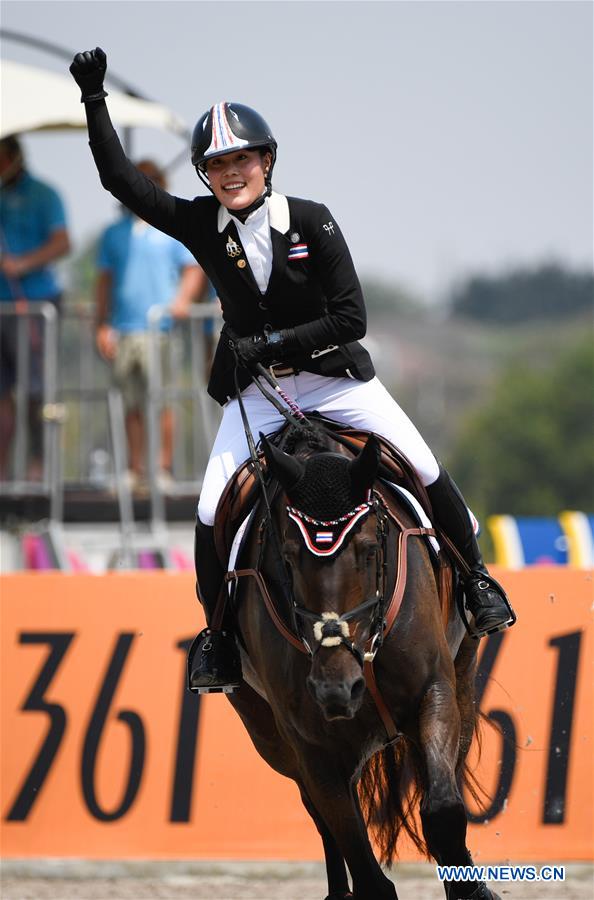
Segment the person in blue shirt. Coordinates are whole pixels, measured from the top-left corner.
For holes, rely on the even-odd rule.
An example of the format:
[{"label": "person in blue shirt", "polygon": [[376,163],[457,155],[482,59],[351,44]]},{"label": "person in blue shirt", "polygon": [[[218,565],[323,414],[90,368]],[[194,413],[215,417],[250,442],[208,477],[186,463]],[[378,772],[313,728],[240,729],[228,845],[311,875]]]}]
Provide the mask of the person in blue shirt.
[{"label": "person in blue shirt", "polygon": [[[51,263],[70,252],[70,245],[63,202],[55,189],[31,175],[26,168],[22,148],[17,136],[8,136],[0,141],[0,303],[17,303],[24,309],[28,301],[48,301],[58,306],[61,290]],[[15,422],[14,391],[17,373],[16,316],[1,315],[0,324],[0,480],[6,479]],[[38,316],[29,320],[30,335],[29,414],[29,452],[28,477],[34,481],[42,475],[42,431],[40,414],[43,389],[41,374],[43,337]]]},{"label": "person in blue shirt", "polygon": [[[98,272],[96,283],[96,345],[101,356],[113,365],[113,380],[122,392],[125,411],[129,461],[129,484],[136,487],[144,472],[145,434],[145,409],[147,396],[149,347],[148,312],[152,306],[170,307],[173,318],[184,318],[193,300],[204,293],[207,283],[206,277],[190,252],[180,243],[131,214],[126,214],[105,230],[100,238],[97,262]],[[161,485],[164,489],[170,484],[173,452],[173,416],[171,408],[163,408],[161,415],[161,448],[159,464]],[[162,319],[159,347],[164,387],[171,378],[168,342],[172,321],[169,317]],[[152,160],[143,160],[138,165],[139,169],[159,186],[165,187],[164,172]]]}]

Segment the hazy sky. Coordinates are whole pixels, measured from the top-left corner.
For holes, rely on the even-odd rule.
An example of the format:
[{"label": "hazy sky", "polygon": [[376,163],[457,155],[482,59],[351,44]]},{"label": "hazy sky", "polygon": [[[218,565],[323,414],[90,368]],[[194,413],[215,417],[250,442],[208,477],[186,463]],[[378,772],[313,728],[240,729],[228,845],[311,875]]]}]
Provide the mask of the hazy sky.
[{"label": "hazy sky", "polygon": [[[135,2],[33,2],[10,0],[2,3],[2,25],[77,50],[101,45],[107,52],[109,66],[145,94],[177,111],[191,127],[205,109],[222,98],[254,105],[269,122],[280,146],[274,187],[282,192],[326,202],[344,231],[361,274],[397,280],[436,299],[452,280],[476,269],[495,271],[512,264],[535,264],[551,257],[581,266],[592,266],[593,141],[592,38],[593,5],[589,2],[313,2],[214,2],[142,0]],[[79,246],[115,214],[114,200],[100,187],[83,133],[29,135],[25,142],[31,169],[60,187],[66,200],[73,234]],[[184,148],[178,138],[146,129],[135,131],[135,156],[152,155],[164,163]],[[6,40],[1,48],[4,57],[66,72],[68,63]],[[171,188],[183,197],[204,193],[188,161],[172,174]]]}]

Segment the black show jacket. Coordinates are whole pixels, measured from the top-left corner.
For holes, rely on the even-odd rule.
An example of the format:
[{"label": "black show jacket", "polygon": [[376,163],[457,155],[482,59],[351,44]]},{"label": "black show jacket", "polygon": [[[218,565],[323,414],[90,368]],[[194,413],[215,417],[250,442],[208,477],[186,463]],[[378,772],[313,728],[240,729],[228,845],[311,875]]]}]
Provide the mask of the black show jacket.
[{"label": "black show jacket", "polygon": [[[357,342],[366,332],[366,313],[361,289],[347,245],[329,210],[322,204],[273,193],[268,201],[273,253],[272,269],[266,293],[261,293],[254,278],[233,219],[214,197],[198,197],[191,201],[175,197],[157,186],[139,171],[126,157],[107,114],[104,101],[87,105],[91,149],[104,187],[139,217],[185,244],[205,271],[218,293],[225,321],[237,335],[246,336],[263,331],[267,325],[274,330],[293,327],[300,346],[285,361],[298,369],[329,376],[346,376],[366,382],[376,374],[369,353]],[[235,361],[224,327],[215,355],[208,387],[209,394],[222,404],[235,394],[234,378]],[[249,373],[240,367],[239,381],[241,390],[251,382]]]}]

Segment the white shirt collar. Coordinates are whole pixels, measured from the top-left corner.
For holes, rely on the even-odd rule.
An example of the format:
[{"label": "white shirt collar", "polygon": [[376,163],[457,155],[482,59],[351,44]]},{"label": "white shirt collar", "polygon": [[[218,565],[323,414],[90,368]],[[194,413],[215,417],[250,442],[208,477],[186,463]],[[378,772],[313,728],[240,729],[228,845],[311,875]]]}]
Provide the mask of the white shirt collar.
[{"label": "white shirt collar", "polygon": [[[271,197],[267,198],[264,204],[248,216],[245,224],[256,226],[260,223],[260,218],[258,214],[265,215],[267,210],[269,214],[270,227],[284,234],[290,229],[290,216],[288,202],[285,196],[272,191]],[[231,221],[237,222],[226,207],[222,205],[218,209],[217,224],[219,233],[223,232],[227,227]]]}]

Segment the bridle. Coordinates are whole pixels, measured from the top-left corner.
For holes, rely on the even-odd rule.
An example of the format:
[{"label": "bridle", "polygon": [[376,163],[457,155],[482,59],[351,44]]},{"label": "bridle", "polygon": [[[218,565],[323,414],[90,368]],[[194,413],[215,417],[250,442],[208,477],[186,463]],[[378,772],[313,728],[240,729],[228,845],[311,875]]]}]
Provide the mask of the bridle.
[{"label": "bridle", "polygon": [[[297,635],[312,660],[320,648],[343,645],[350,651],[363,669],[364,662],[373,660],[383,641],[387,589],[388,547],[388,520],[383,499],[380,494],[374,491],[368,504],[370,513],[376,515],[375,591],[373,596],[364,600],[355,607],[340,615],[334,612],[316,613],[298,604],[292,595],[292,608]],[[364,647],[359,646],[352,637],[349,623],[367,612],[369,625],[368,634]],[[301,620],[313,623],[314,645],[313,648],[302,631]],[[307,518],[314,524],[324,525],[328,523]],[[334,555],[334,559],[344,548],[344,543]]]}]

